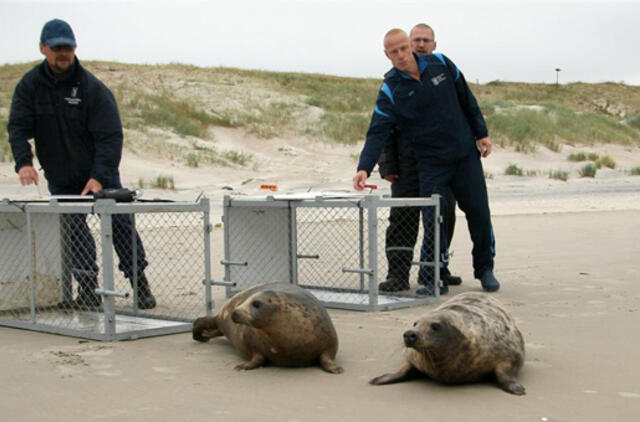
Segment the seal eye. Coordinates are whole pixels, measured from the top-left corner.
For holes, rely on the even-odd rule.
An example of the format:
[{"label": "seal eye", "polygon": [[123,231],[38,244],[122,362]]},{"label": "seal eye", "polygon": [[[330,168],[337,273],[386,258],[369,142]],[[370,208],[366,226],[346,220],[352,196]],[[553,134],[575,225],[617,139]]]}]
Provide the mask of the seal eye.
[{"label": "seal eye", "polygon": [[413,327],[416,327],[418,325],[418,321],[416,321],[413,323]]},{"label": "seal eye", "polygon": [[256,309],[259,309],[262,305],[263,304],[259,301],[253,301],[251,304],[252,307]]},{"label": "seal eye", "polygon": [[430,327],[431,327],[431,330],[436,331],[436,332],[441,330],[442,327],[440,323],[432,323]]}]

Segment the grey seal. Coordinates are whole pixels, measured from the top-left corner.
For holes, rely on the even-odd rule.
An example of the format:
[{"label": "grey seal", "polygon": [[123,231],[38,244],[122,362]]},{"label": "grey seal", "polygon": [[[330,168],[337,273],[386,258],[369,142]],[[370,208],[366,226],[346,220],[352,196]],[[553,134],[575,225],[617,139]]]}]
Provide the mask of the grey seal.
[{"label": "grey seal", "polygon": [[404,332],[403,340],[406,347],[405,362],[399,371],[373,378],[370,383],[376,385],[395,383],[423,374],[432,379],[447,384],[454,384],[480,381],[488,376],[494,375],[498,385],[504,391],[518,395],[525,395],[525,387],[516,381],[516,376],[523,364],[525,354],[523,337],[511,315],[507,312],[499,301],[483,293],[469,292],[457,295],[425,315],[414,323],[413,328]]},{"label": "grey seal", "polygon": [[334,363],[338,347],[338,338],[331,319],[323,305],[311,294],[299,286],[285,283],[268,283],[249,288],[238,293],[225,303],[218,315],[202,317],[195,320],[192,331],[193,339],[204,343],[213,337],[226,336],[240,354],[250,361],[239,365],[235,369],[252,369],[268,364],[290,367],[310,366],[317,364],[330,373],[338,374],[343,372],[343,368]]}]

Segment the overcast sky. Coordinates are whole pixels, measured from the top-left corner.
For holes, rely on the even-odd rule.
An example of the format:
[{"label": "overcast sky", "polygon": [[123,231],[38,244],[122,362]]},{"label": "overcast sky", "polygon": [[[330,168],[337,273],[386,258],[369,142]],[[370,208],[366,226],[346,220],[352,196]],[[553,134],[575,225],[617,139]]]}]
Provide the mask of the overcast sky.
[{"label": "overcast sky", "polygon": [[55,17],[67,20],[73,28],[78,42],[77,56],[85,60],[107,60],[134,63],[188,63],[200,66],[225,66],[253,69],[312,72],[337,75],[381,78],[389,67],[389,62],[383,54],[382,37],[389,28],[398,27],[408,30],[416,23],[425,21],[435,29],[438,50],[450,57],[464,73],[469,81],[484,83],[494,80],[555,83],[556,68],[560,68],[560,82],[582,81],[591,82],[612,81],[640,85],[640,2],[490,2],[364,1],[360,0],[342,1],[301,0],[297,1],[133,1],[33,2],[0,0],[0,64],[40,60],[37,44],[43,23]]}]

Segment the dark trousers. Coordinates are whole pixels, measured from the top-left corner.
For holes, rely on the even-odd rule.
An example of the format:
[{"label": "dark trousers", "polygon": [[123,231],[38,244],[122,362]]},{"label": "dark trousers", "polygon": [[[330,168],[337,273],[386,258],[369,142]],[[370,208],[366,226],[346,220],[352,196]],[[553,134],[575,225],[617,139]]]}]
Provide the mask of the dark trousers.
[{"label": "dark trousers", "polygon": [[[388,270],[387,279],[393,279],[400,283],[408,283],[413,251],[417,239],[420,217],[420,207],[392,207],[390,211],[389,225],[386,231],[386,254],[388,262]],[[416,197],[420,196],[418,169],[414,158],[412,158],[402,161],[399,177],[391,186],[392,198]],[[455,212],[456,200],[450,188],[445,199],[447,207],[442,213],[444,217],[445,233],[448,239],[452,239],[455,226]],[[423,284],[429,280],[422,271],[419,275],[418,283]]]},{"label": "dark trousers", "polygon": [[[474,273],[474,278],[480,278],[484,271],[493,269],[495,252],[495,241],[492,228],[486,185],[479,153],[475,152],[453,164],[419,165],[419,174],[420,196],[430,196],[436,193],[441,195],[441,208],[446,216],[447,210],[446,196],[448,189],[452,190],[460,208],[465,214],[473,246],[472,252]],[[443,263],[443,271],[447,271],[446,253],[448,246],[448,239],[444,229],[441,224],[440,256]],[[421,250],[421,261],[433,261],[433,247],[426,235]],[[433,226],[433,213],[426,209],[422,214],[424,227]],[[430,269],[423,266],[420,271],[427,274]]]},{"label": "dark trousers", "polygon": [[[78,282],[82,284],[95,283],[98,267],[96,261],[96,244],[86,221],[86,214],[64,214],[62,224],[63,229],[62,238],[70,256],[72,273]],[[133,230],[131,216],[123,214],[112,215],[113,246],[119,259],[118,267],[128,279],[133,275],[133,259],[132,234],[135,233],[136,239],[136,260],[138,273],[142,272],[148,264],[144,247],[138,233]],[[82,191],[83,185],[78,190],[78,186],[56,186],[50,183],[49,188],[52,195],[77,195]],[[122,188],[119,177],[115,177],[105,188]]]}]

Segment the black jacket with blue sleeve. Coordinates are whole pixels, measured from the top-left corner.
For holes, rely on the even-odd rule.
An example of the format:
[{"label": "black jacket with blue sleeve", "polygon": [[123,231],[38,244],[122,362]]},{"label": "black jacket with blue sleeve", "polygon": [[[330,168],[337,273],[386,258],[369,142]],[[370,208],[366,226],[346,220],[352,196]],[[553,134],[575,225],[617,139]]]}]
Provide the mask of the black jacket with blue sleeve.
[{"label": "black jacket with blue sleeve", "polygon": [[418,64],[421,77],[420,82],[394,68],[386,74],[384,82],[379,93],[358,166],[358,171],[364,170],[370,175],[385,145],[390,142],[395,125],[404,140],[412,147],[418,163],[452,163],[477,150],[474,141],[488,136],[487,127],[479,107],[462,74],[455,65],[445,56],[439,53],[414,57]]}]

